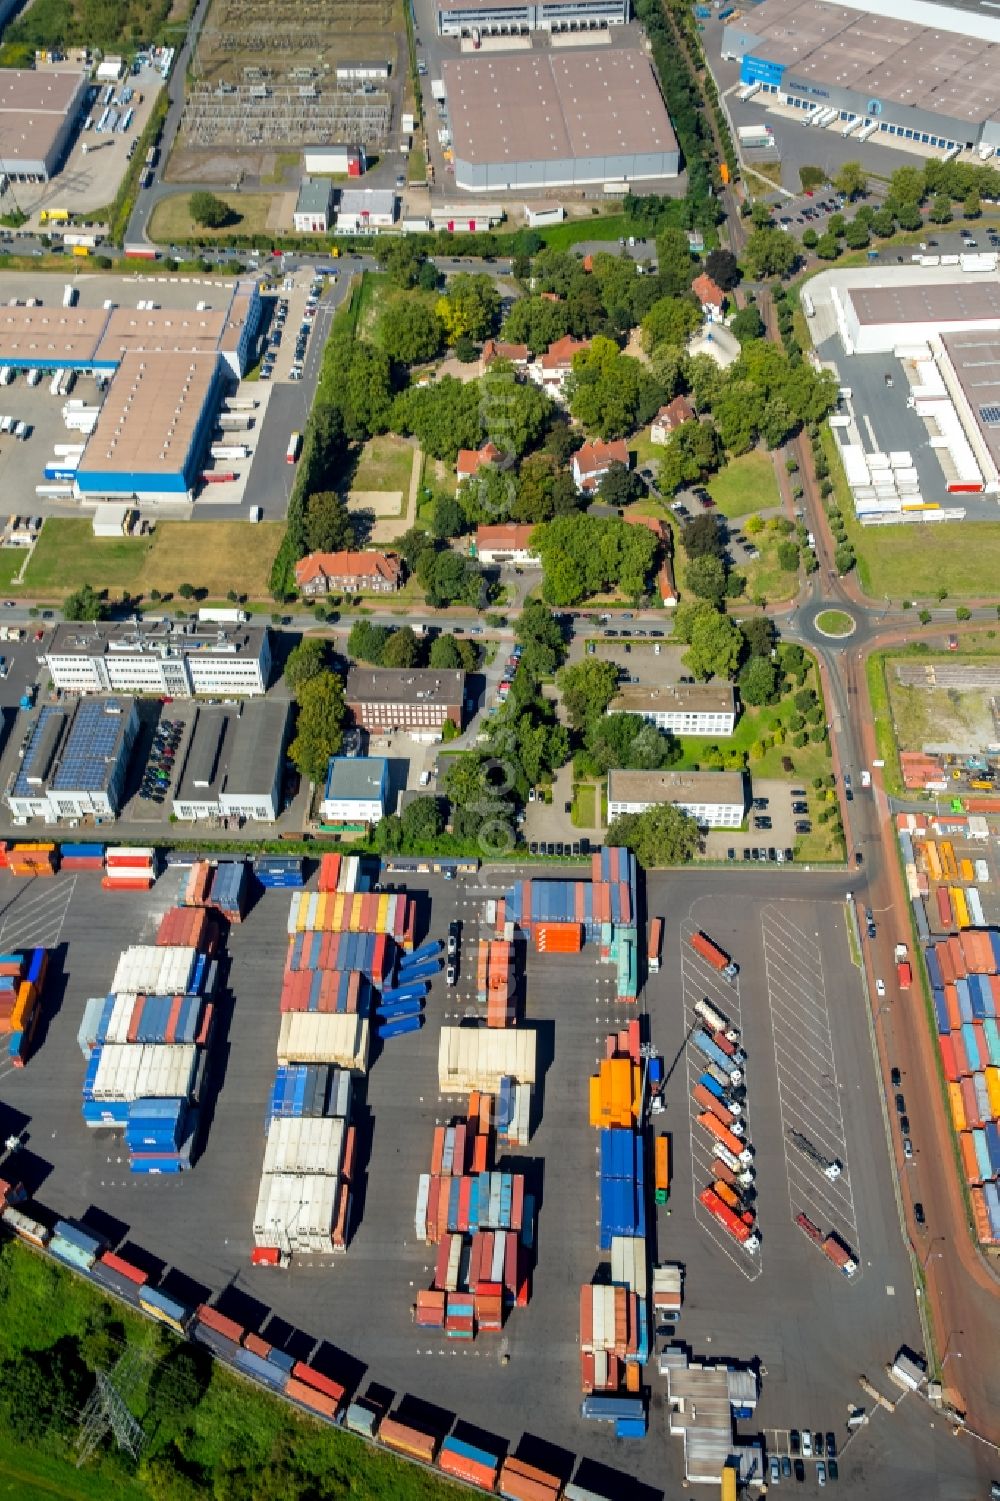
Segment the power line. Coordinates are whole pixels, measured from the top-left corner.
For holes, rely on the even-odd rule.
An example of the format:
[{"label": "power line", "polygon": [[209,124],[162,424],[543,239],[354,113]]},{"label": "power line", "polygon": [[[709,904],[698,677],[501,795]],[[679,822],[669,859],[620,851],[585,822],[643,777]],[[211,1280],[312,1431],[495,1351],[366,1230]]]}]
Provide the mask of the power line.
[{"label": "power line", "polygon": [[133,1395],[141,1379],[144,1362],[143,1354],[129,1345],[118,1359],[111,1373],[101,1370],[97,1372],[95,1389],[80,1415],[80,1432],[77,1445],[77,1468],[81,1468],[111,1432],[118,1446],[137,1462],[145,1442],[143,1429],[128,1407],[127,1397]]}]

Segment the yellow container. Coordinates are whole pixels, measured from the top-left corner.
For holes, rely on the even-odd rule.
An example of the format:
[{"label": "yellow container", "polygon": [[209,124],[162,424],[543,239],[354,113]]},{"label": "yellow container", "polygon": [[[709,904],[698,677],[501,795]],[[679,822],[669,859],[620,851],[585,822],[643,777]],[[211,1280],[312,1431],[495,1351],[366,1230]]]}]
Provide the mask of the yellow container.
[{"label": "yellow container", "polygon": [[948,1085],[949,1104],[954,1130],[959,1133],[967,1129],[967,1121],[965,1111],[964,1102],[959,1084],[951,1081]]}]

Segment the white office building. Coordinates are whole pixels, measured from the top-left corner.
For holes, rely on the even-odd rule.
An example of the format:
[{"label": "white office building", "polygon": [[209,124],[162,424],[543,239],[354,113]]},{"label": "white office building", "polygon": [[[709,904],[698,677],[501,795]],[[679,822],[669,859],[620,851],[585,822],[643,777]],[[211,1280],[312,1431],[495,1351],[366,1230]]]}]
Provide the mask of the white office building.
[{"label": "white office building", "polygon": [[661,804],[669,803],[689,814],[703,829],[738,828],[742,823],[748,801],[744,776],[738,772],[719,772],[641,771],[616,769],[608,773],[608,815],[610,820],[622,814],[641,813]]},{"label": "white office building", "polygon": [[638,715],[662,730],[681,735],[727,738],[733,735],[736,721],[736,703],[734,689],[726,683],[711,684],[670,684],[662,686],[625,684],[608,707],[607,713],[630,713]]},{"label": "white office building", "polygon": [[113,692],[183,698],[196,696],[239,697],[265,694],[270,674],[271,654],[268,629],[256,626],[211,627],[165,620],[148,624],[136,621],[119,624],[65,623],[56,626],[44,660],[54,686],[73,693],[102,693]]}]

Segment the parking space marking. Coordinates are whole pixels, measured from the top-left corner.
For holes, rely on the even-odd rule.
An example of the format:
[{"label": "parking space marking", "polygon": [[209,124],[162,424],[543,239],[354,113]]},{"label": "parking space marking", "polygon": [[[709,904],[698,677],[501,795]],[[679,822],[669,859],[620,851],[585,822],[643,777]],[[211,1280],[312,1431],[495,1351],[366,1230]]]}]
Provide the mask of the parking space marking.
[{"label": "parking space marking", "polygon": [[[696,928],[694,924],[685,921],[681,931],[681,965],[690,1144],[692,1172],[692,1194],[694,1218],[704,1232],[748,1281],[755,1281],[763,1272],[762,1249],[751,1255],[740,1251],[736,1242],[728,1237],[698,1199],[699,1189],[713,1182],[714,1139],[698,1123],[697,1117],[701,1112],[692,1095],[692,1089],[703,1071],[690,1036],[700,1024],[694,1006],[698,1000],[705,999],[729,1020],[743,1034],[739,995],[739,980],[731,986],[695,952],[689,941]],[[751,1139],[748,1113],[744,1102],[742,1119],[746,1127],[747,1141]]]},{"label": "parking space marking", "polygon": [[0,946],[4,951],[37,947],[52,949],[58,945],[78,877],[74,875],[67,880],[58,878],[53,882],[47,878],[37,878],[35,883],[28,882],[22,890],[17,892],[5,910],[0,928]]},{"label": "parking space marking", "polygon": [[[848,1167],[842,1106],[820,950],[815,937],[790,919],[784,909],[768,906],[761,913],[764,959],[778,1086],[778,1097],[791,1219],[804,1212],[825,1234],[832,1230],[851,1247],[860,1266],[851,1281],[859,1281],[862,1273],[858,1228]],[[795,1131],[822,1156],[841,1165],[841,1174],[832,1181],[809,1154],[796,1148],[790,1136]]]}]

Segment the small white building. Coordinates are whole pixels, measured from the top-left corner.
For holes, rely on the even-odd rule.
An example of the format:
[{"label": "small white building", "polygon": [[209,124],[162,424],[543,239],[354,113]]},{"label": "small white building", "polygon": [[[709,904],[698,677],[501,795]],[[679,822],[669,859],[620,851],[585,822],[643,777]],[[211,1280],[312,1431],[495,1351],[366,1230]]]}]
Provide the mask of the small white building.
[{"label": "small white building", "polygon": [[328,180],[305,177],[301,183],[293,215],[294,231],[305,233],[327,233],[330,227],[330,221],[332,201],[332,186]]},{"label": "small white building", "polygon": [[565,219],[565,210],[560,204],[539,204],[533,206],[526,203],[525,208],[526,221],[529,227],[539,228],[560,223]]},{"label": "small white building", "polygon": [[388,760],[378,757],[332,757],[329,763],[327,777],[321,808],[321,820],[327,824],[377,824],[385,814],[389,789]]},{"label": "small white building", "polygon": [[530,543],[535,528],[529,524],[504,523],[504,524],[478,526],[475,539],[475,554],[481,564],[490,565],[514,564],[520,566],[537,567],[541,565],[540,556]]},{"label": "small white building", "polygon": [[358,144],[332,144],[328,145],[306,147],[304,153],[304,166],[306,174],[361,176],[366,169],[366,160],[363,147]]},{"label": "small white building", "polygon": [[389,79],[391,70],[389,61],[363,61],[347,62],[336,65],[336,78],[338,82],[366,82],[385,81]]},{"label": "small white building", "polygon": [[615,770],[608,773],[608,820],[623,814],[642,813],[665,802],[674,805],[694,818],[702,828],[736,829],[741,825],[747,806],[746,782],[742,773],[714,771],[700,772]]},{"label": "small white building", "polygon": [[397,194],[391,189],[345,189],[341,193],[336,216],[337,229],[341,233],[370,233],[382,228],[391,228],[396,221],[398,210]]},{"label": "small white building", "polygon": [[724,371],[739,358],[741,351],[739,340],[725,325],[713,322],[704,324],[690,339],[687,346],[687,353],[692,356],[703,354],[709,356]]},{"label": "small white building", "polygon": [[734,733],[736,718],[735,692],[730,684],[720,683],[669,684],[661,686],[625,684],[609,705],[607,713],[635,713],[662,730],[676,734],[728,738]]}]

